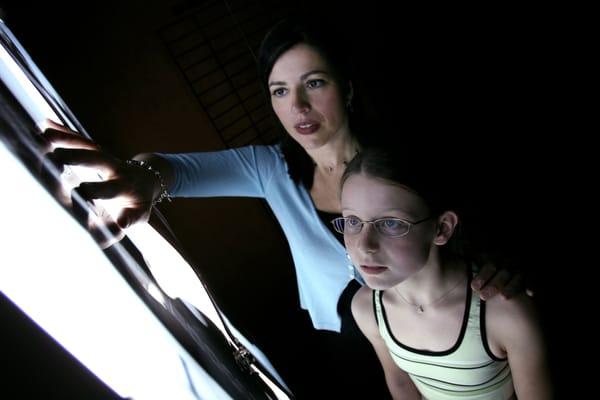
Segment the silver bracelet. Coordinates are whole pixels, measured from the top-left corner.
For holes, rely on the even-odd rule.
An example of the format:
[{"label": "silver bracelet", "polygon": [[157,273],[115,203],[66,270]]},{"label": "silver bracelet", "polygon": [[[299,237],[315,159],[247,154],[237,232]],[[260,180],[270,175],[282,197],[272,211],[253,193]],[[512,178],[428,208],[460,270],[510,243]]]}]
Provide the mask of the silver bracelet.
[{"label": "silver bracelet", "polygon": [[166,199],[171,203],[171,197],[168,191],[167,186],[160,172],[156,169],[149,163],[141,160],[130,159],[125,161],[128,165],[132,165],[143,168],[153,173],[157,178],[159,182],[160,186],[160,192],[157,198],[152,201],[152,207],[159,203]]}]

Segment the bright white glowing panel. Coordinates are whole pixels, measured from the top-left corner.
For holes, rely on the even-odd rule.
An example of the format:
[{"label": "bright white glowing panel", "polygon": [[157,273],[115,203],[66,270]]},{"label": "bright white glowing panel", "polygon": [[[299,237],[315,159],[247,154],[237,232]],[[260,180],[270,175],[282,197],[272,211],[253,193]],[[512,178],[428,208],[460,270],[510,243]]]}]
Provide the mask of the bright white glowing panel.
[{"label": "bright white glowing panel", "polygon": [[[149,310],[107,259],[88,233],[47,193],[0,142],[0,179],[12,194],[0,196],[0,242],[2,246],[0,269],[0,290],[64,347],[121,396],[139,399],[197,398],[191,387],[204,398],[230,398],[219,385],[201,369]],[[199,379],[189,382],[194,376]]]},{"label": "bright white glowing panel", "polygon": [[208,317],[224,333],[223,324],[209,297],[207,292],[195,273],[179,253],[155,230],[149,224],[136,224],[127,229],[127,235],[142,252],[145,260],[153,275],[163,291],[173,299],[180,298],[185,300],[194,306]]},{"label": "bright white glowing panel", "polygon": [[[103,381],[122,396],[140,399],[190,398],[227,399],[228,395],[188,354],[157,319],[114,268],[88,233],[49,195],[0,142],[0,178],[10,193],[0,195],[0,244],[0,290]],[[229,338],[222,321],[207,292],[191,267],[173,247],[148,224],[138,224],[128,230],[127,234],[142,253],[158,285],[141,278],[150,295],[160,303],[165,302],[164,293],[170,297],[184,299],[203,313],[194,313],[202,322],[205,315]],[[57,115],[6,50],[0,45],[0,77],[42,131],[47,127],[47,120],[59,121]],[[83,181],[97,181],[103,179],[100,172],[91,168],[72,167],[65,169],[63,182],[65,198],[69,198],[70,190]],[[66,106],[11,33],[0,21],[2,32],[12,39],[37,79],[62,107]],[[225,319],[230,330],[269,370],[284,385],[264,355],[246,339]],[[98,210],[117,216],[118,201],[95,201]],[[257,371],[280,399],[289,398],[261,373]]]},{"label": "bright white glowing panel", "polygon": [[21,69],[7,52],[2,45],[0,47],[0,75],[10,91],[14,94],[17,99],[37,123],[41,130],[45,129],[47,126],[45,122],[47,118],[56,121],[60,119],[49,106],[42,96],[25,75]]}]

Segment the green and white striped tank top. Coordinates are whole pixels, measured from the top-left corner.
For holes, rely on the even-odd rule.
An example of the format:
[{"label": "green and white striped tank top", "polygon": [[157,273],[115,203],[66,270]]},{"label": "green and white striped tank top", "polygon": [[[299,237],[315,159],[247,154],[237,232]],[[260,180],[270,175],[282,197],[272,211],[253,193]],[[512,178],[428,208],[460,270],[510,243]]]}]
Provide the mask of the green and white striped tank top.
[{"label": "green and white striped tank top", "polygon": [[382,299],[383,291],[373,290],[374,309],[380,333],[397,365],[408,373],[423,396],[429,400],[447,400],[451,399],[472,400],[504,400],[512,398],[514,391],[510,369],[506,359],[499,359],[492,354],[488,347],[485,330],[485,302],[481,301],[478,296],[473,296],[469,284],[464,316],[460,334],[455,346],[445,351],[437,352],[414,349],[399,342],[391,332]]}]

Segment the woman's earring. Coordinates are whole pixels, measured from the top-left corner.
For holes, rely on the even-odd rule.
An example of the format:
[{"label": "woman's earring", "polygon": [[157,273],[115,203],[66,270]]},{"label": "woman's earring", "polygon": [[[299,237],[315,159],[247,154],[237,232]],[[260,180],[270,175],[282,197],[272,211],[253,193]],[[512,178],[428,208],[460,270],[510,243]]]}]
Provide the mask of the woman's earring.
[{"label": "woman's earring", "polygon": [[352,113],[354,111],[352,105],[351,100],[349,100],[346,105],[346,108],[349,113]]}]

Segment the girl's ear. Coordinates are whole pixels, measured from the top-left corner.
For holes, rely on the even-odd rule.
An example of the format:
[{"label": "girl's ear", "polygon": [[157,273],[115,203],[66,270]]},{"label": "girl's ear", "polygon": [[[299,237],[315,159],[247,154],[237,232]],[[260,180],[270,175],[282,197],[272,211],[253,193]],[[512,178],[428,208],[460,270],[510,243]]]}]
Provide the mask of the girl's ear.
[{"label": "girl's ear", "polygon": [[452,236],[459,221],[457,214],[451,211],[446,211],[438,217],[438,228],[433,243],[439,246],[445,245],[449,241]]}]

